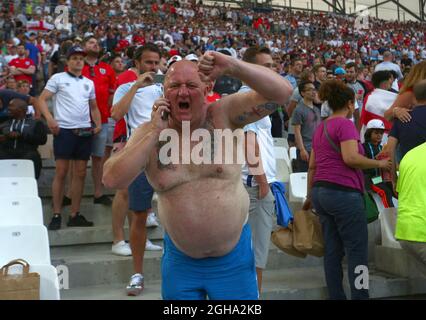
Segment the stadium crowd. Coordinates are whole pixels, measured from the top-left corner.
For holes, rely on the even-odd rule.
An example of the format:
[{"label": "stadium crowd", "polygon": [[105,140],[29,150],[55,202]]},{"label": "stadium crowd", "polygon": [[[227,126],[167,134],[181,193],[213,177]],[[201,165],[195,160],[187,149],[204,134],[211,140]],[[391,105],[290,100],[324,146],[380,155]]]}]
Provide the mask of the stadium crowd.
[{"label": "stadium crowd", "polygon": [[[292,96],[262,123],[258,121],[243,130],[257,137],[266,173],[262,175],[251,174],[251,168],[245,168],[244,184],[250,196],[250,225],[253,231],[258,290],[261,291],[262,271],[265,267],[272,223],[266,219],[274,214],[272,186],[276,181],[274,159],[270,159],[272,137],[285,137],[289,145],[297,147],[297,158],[292,162],[293,171],[309,172],[309,190],[305,208],[314,207],[320,216],[326,243],[325,271],[330,298],[345,299],[339,276],[345,249],[353,269],[358,264],[368,265],[366,223],[349,215],[338,217],[342,210],[362,217],[363,208],[354,209],[362,199],[364,187],[381,195],[385,207],[393,207],[393,199],[399,193],[404,195],[399,204],[403,214],[397,234],[406,248],[426,264],[425,250],[426,236],[420,229],[411,229],[410,224],[419,215],[409,208],[414,192],[407,196],[408,182],[397,185],[396,170],[405,155],[426,141],[424,105],[426,101],[426,23],[389,21],[369,17],[368,25],[357,26],[354,17],[329,13],[291,12],[287,9],[241,8],[223,4],[208,6],[196,1],[48,1],[3,1],[0,16],[0,158],[19,157],[33,159],[39,176],[42,169],[37,147],[46,142],[46,125],[55,136],[54,145],[56,172],[53,184],[53,216],[48,229],[57,230],[62,227],[61,212],[63,206],[71,205],[71,214],[67,226],[94,226],[79,212],[86,174],[87,160],[92,159],[92,175],[95,188],[94,203],[113,206],[113,254],[133,255],[135,272],[127,288],[128,294],[137,295],[143,290],[143,250],[162,250],[147,239],[144,226],[159,226],[151,205],[153,190],[144,175],[139,176],[128,189],[118,189],[113,201],[103,193],[102,180],[104,165],[111,155],[119,152],[138,126],[151,120],[152,105],[163,95],[163,78],[154,75],[164,75],[174,63],[187,60],[198,64],[212,50],[228,57],[271,69],[286,79],[293,89]],[[223,75],[208,85],[207,101],[213,103],[227,95],[252,91],[245,83],[228,75]],[[133,211],[130,245],[124,239],[123,225],[129,208]],[[352,298],[368,299],[368,292],[357,290],[351,284]],[[338,195],[348,207],[334,208],[332,198]],[[327,165],[336,168],[336,177],[327,177]],[[323,138],[322,133],[327,131],[326,122],[331,137]],[[63,5],[59,19],[55,8]],[[25,120],[32,125],[24,132]],[[426,216],[419,218],[426,228]],[[342,231],[346,225],[351,225],[351,231]],[[357,140],[363,143],[358,151]],[[410,165],[415,168],[416,162],[411,160]]]}]

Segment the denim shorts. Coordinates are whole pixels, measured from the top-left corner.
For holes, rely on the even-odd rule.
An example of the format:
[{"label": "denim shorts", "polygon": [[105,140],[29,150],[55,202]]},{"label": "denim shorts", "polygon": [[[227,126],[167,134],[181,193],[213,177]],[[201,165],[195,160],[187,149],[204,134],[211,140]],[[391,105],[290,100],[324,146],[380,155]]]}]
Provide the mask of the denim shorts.
[{"label": "denim shorts", "polygon": [[107,130],[107,134],[106,145],[108,147],[113,147],[113,137],[115,128],[115,124],[116,124],[115,120],[109,117],[107,126],[108,126]]},{"label": "denim shorts", "polygon": [[77,136],[73,131],[73,129],[68,129],[60,128],[58,135],[54,136],[53,143],[54,155],[55,159],[74,160],[89,160],[91,153],[93,136],[85,137]]},{"label": "denim shorts", "polygon": [[259,188],[258,186],[252,187],[245,186],[249,195],[250,201],[248,222],[251,228],[256,266],[258,268],[265,269],[267,263],[270,243],[271,235],[273,229],[275,217],[275,199],[273,194],[270,190],[266,197],[260,200],[258,198]]},{"label": "denim shorts", "polygon": [[164,236],[164,252],[161,264],[162,280],[162,297],[166,300],[205,300],[207,296],[212,300],[257,300],[259,296],[258,291],[254,257],[251,241],[251,230],[249,224],[244,224],[239,241],[232,251],[221,257],[214,257],[195,259],[188,256],[179,250],[173,243],[166,232]]},{"label": "denim shorts", "polygon": [[101,157],[103,157],[105,153],[105,149],[107,141],[108,129],[108,124],[106,123],[102,125],[102,129],[98,134],[94,136],[92,146],[92,156]]},{"label": "denim shorts", "polygon": [[149,183],[144,173],[142,173],[128,186],[129,200],[129,209],[136,212],[146,211],[152,207],[152,200],[154,191],[152,187]]}]

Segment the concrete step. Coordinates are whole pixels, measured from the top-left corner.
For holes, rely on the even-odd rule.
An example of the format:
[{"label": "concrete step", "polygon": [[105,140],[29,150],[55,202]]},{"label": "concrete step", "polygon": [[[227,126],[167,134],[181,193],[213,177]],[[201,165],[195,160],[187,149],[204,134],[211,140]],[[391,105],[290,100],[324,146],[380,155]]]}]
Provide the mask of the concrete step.
[{"label": "concrete step", "polygon": [[[306,267],[304,268],[283,268],[275,270],[265,270],[263,278],[263,291],[260,297],[261,300],[324,300],[328,298],[327,290],[323,274],[323,267]],[[79,287],[61,291],[62,300],[156,300],[161,299],[161,280],[146,280],[144,293],[137,297],[127,297],[124,290],[127,284],[127,282],[97,286]],[[415,285],[405,278],[400,278],[394,277],[378,272],[374,270],[370,270],[370,299],[406,299],[407,296],[416,299],[425,299],[424,295],[417,296],[419,290],[416,290]],[[348,292],[348,286],[344,289]]]},{"label": "concrete step", "polygon": [[67,290],[61,290],[61,300],[161,300],[161,281],[157,280],[158,281],[146,281],[144,290],[142,294],[136,297],[130,297],[126,295],[125,289],[128,283],[112,284],[108,285],[84,287],[80,288],[76,288]]},{"label": "concrete step", "polygon": [[[52,185],[53,176],[52,179],[48,182],[40,182],[40,178],[38,184],[38,189],[39,197],[44,198],[51,199],[52,197]],[[88,197],[92,197],[93,200],[94,192],[94,186],[91,179],[87,175],[86,177],[86,181],[84,186],[83,195],[83,196]],[[113,189],[104,188],[103,191],[104,194],[112,197],[115,193],[115,190]]]},{"label": "concrete step", "polygon": [[[93,221],[95,225],[110,225],[112,220],[112,206],[107,206],[100,204],[93,204],[93,196],[86,196],[82,198],[80,206],[80,213],[84,215],[89,221]],[[42,201],[43,209],[43,214],[44,222],[49,223],[52,217],[53,211],[52,197],[41,197]],[[63,220],[67,220],[69,215],[71,211],[71,205],[62,208]],[[157,198],[155,193],[152,202],[152,207],[155,213],[156,212],[157,206]],[[113,200],[112,194],[110,197],[111,201]]]},{"label": "concrete step", "polygon": [[[50,247],[83,245],[98,244],[106,243],[111,244],[113,239],[112,229],[111,225],[88,227],[75,227],[71,228],[65,227],[66,223],[63,223],[63,229],[52,231],[48,231]],[[162,240],[164,235],[163,227],[151,227],[147,229],[147,237],[151,240]],[[129,240],[129,226],[124,226],[125,235],[125,239]]]},{"label": "concrete step", "polygon": [[[270,270],[264,273],[264,291],[261,298],[268,300],[292,300],[296,299],[321,300],[328,298],[327,290],[324,275],[324,271],[322,267],[317,267],[313,268],[286,269]],[[417,285],[407,278],[396,277],[376,270],[374,266],[370,266],[369,275],[369,293],[371,299],[380,299],[413,295],[422,294],[426,293],[425,287]],[[349,284],[345,275],[344,282],[344,287],[347,297],[350,298],[350,293]]]},{"label": "concrete step", "polygon": [[[69,281],[69,288],[105,285],[127,282],[133,273],[132,257],[115,256],[111,252],[111,243],[107,244],[85,245],[62,247],[57,247],[51,248],[51,255],[52,265],[56,266],[60,265],[68,267]],[[162,251],[145,251],[144,268],[144,273],[147,279],[156,280],[160,280],[160,266]],[[154,243],[162,245],[161,241],[153,241]]]},{"label": "concrete step", "polygon": [[375,262],[378,269],[384,272],[398,276],[405,277],[413,279],[417,279],[421,282],[426,282],[426,266],[422,264],[412,256],[402,249],[393,248],[381,246],[375,246],[375,256],[376,260]]},{"label": "concrete step", "polygon": [[[111,253],[111,243],[106,244],[78,245],[75,246],[57,247],[51,248],[51,257],[53,266],[62,265],[67,266],[69,271],[69,284],[70,288],[76,288],[86,286],[93,286],[106,285],[120,283],[125,283],[133,273],[132,261],[132,257],[126,257],[116,256]],[[268,260],[267,269],[286,268],[296,268],[322,266],[322,259],[314,257],[310,257],[303,259],[290,256],[280,251],[271,244]],[[160,280],[161,276],[160,271],[160,267],[162,251],[148,251],[145,253],[144,266],[144,272],[146,279],[153,280]],[[155,240],[154,243],[162,245],[162,241]]]},{"label": "concrete step", "polygon": [[[93,204],[93,197],[87,197],[83,198],[80,206],[80,213],[86,217],[90,221],[94,222],[94,226],[100,226],[111,225],[112,221],[112,209],[110,206],[106,206],[99,204]],[[43,208],[43,217],[45,224],[49,223],[52,217],[53,213],[52,203],[51,199],[42,198]],[[66,226],[66,223],[71,212],[71,206],[67,206],[62,208],[62,215],[63,225]]]},{"label": "concrete step", "polygon": [[[52,184],[53,179],[55,174],[55,163],[53,159],[42,159],[42,165],[43,165],[40,176],[37,182],[38,183],[39,197],[51,198]],[[93,196],[94,192],[94,187],[92,178],[91,173],[91,160],[88,163],[86,174],[84,193],[82,193],[86,196]],[[110,195],[114,195],[115,190],[109,189],[105,189],[104,194]]]}]

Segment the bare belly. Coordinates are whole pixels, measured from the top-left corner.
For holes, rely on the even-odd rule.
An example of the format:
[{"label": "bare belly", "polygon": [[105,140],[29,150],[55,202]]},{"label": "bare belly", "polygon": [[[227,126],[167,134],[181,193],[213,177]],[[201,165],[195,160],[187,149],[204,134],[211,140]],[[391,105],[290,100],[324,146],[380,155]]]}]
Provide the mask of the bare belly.
[{"label": "bare belly", "polygon": [[185,183],[171,190],[158,195],[158,214],[163,225],[176,247],[190,257],[199,258],[223,256],[231,251],[239,240],[243,225],[247,218],[249,203],[248,195],[241,182],[237,182],[220,179],[206,178]]}]

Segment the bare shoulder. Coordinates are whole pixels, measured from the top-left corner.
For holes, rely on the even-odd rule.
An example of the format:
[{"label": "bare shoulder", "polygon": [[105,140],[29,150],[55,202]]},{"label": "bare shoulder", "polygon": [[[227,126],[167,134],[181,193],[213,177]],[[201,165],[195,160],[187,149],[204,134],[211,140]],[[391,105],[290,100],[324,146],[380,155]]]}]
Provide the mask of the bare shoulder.
[{"label": "bare shoulder", "polygon": [[209,129],[230,128],[231,124],[227,116],[224,103],[223,103],[222,99],[219,100],[214,102],[208,105],[206,119],[206,125]]}]

